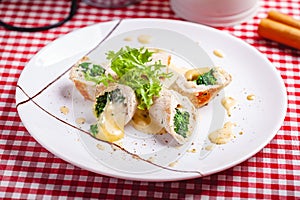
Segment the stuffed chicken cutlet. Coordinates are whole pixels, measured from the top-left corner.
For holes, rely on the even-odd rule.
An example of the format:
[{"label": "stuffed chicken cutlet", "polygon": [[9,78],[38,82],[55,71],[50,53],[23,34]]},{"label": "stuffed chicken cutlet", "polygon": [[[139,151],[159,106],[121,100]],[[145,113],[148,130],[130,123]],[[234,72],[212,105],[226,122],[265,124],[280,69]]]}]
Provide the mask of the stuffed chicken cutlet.
[{"label": "stuffed chicken cutlet", "polygon": [[100,92],[96,98],[93,108],[93,111],[97,119],[97,123],[91,126],[91,130],[93,135],[98,138],[103,140],[112,142],[120,139],[124,137],[124,128],[127,123],[131,120],[134,114],[137,107],[137,100],[133,90],[129,87],[125,85],[119,84],[111,84],[104,90]]},{"label": "stuffed chicken cutlet", "polygon": [[193,69],[186,71],[184,75],[179,75],[177,79],[169,88],[178,92],[182,95],[188,97],[195,107],[198,108],[208,104],[220,91],[230,83],[232,79],[230,74],[223,69],[219,67],[215,67],[211,68],[199,68]]},{"label": "stuffed chicken cutlet", "polygon": [[149,114],[152,120],[154,120],[168,133],[180,144],[186,143],[193,132],[196,122],[196,109],[187,97],[181,95],[173,90],[163,89],[160,94],[158,98],[154,100],[154,103],[149,110]]}]

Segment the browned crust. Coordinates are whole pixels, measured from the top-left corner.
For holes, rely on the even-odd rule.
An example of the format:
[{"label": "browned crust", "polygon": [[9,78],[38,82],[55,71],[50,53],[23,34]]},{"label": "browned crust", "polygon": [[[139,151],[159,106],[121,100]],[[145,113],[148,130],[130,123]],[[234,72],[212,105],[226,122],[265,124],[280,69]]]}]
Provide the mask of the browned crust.
[{"label": "browned crust", "polygon": [[92,95],[90,94],[88,88],[87,90],[88,86],[88,85],[81,81],[79,81],[75,79],[73,79],[73,83],[74,81],[75,86],[77,89],[85,99],[93,101],[95,99],[95,95]]}]

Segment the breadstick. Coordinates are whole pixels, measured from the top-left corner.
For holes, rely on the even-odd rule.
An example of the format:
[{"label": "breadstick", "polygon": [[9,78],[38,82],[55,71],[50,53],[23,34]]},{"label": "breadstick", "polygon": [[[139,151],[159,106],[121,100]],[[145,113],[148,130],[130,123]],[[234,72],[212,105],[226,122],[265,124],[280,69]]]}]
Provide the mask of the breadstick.
[{"label": "breadstick", "polygon": [[259,25],[258,30],[258,34],[263,37],[284,44],[295,48],[300,49],[300,29],[299,29],[277,22],[270,19],[262,19]]},{"label": "breadstick", "polygon": [[272,20],[275,21],[291,26],[295,28],[300,29],[300,20],[297,20],[290,16],[276,11],[269,11],[268,14],[267,18]]}]

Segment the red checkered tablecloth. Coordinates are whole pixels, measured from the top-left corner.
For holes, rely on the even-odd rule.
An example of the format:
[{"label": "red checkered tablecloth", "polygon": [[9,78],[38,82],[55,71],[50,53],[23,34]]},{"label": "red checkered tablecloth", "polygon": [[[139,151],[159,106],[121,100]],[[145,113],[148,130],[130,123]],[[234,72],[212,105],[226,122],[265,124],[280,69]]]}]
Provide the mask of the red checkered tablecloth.
[{"label": "red checkered tablecloth", "polygon": [[[75,198],[96,199],[146,198],[179,199],[241,198],[250,199],[300,199],[300,110],[299,106],[300,102],[300,50],[292,49],[271,41],[261,39],[257,34],[257,27],[260,19],[266,16],[267,11],[275,9],[300,19],[300,2],[296,0],[285,0],[281,1],[261,0],[259,10],[255,17],[245,23],[231,27],[217,28],[225,32],[228,32],[255,47],[270,60],[280,73],[286,86],[288,95],[288,106],[286,118],[274,139],[264,148],[254,156],[241,164],[220,173],[196,179],[173,182],[144,182],[125,180],[103,176],[76,167],[53,155],[44,148],[31,136],[22,123],[18,115],[15,103],[15,91],[18,78],[24,67],[31,57],[43,47],[58,37],[76,29],[96,23],[122,18],[160,18],[181,20],[170,10],[170,4],[168,0],[144,0],[139,3],[125,8],[115,9],[107,9],[91,7],[80,1],[77,13],[70,21],[59,27],[46,31],[33,33],[9,31],[0,27],[0,168],[0,199],[71,199]],[[39,25],[68,13],[68,0],[46,1],[32,1],[30,7],[26,6],[30,0],[1,0],[0,5],[0,19],[7,22],[22,25]],[[32,8],[31,13],[36,13],[29,16],[33,21],[25,17],[28,8]]]}]

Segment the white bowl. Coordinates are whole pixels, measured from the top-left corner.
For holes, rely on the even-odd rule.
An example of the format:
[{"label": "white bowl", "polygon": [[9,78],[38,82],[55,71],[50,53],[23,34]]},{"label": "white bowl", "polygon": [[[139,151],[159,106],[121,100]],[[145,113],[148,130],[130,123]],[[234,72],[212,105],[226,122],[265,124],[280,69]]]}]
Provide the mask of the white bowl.
[{"label": "white bowl", "polygon": [[259,0],[170,0],[171,7],[174,12],[180,17],[189,21],[195,22],[212,26],[231,26],[236,24],[241,23],[253,17],[256,13],[258,9],[259,5]]}]

